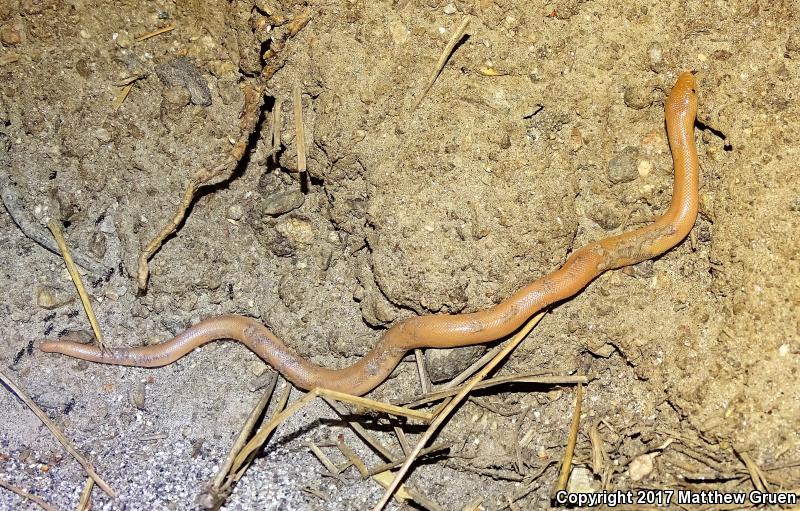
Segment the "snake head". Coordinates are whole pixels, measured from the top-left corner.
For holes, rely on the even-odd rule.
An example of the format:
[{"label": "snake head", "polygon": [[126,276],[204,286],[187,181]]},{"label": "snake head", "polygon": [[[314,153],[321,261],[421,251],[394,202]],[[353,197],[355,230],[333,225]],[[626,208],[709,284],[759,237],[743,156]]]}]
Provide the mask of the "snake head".
[{"label": "snake head", "polygon": [[696,115],[698,102],[697,93],[697,80],[694,71],[688,71],[681,74],[678,78],[667,99],[666,108],[667,112],[680,112],[682,116],[685,115],[694,120]]}]

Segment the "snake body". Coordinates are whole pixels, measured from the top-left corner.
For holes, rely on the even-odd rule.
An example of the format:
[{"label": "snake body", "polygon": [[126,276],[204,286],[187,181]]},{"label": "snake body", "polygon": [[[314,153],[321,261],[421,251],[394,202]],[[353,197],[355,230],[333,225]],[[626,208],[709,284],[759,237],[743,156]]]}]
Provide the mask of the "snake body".
[{"label": "snake body", "polygon": [[490,308],[476,312],[452,315],[430,315],[408,318],[390,327],[370,351],[349,367],[334,370],[315,365],[295,352],[257,320],[243,316],[226,315],[209,318],[191,327],[164,343],[145,347],[102,349],[97,346],[65,341],[43,341],[40,346],[42,351],[59,353],[94,362],[141,367],[157,367],[170,364],[201,345],[220,339],[231,339],[241,342],[298,387],[306,389],[321,387],[357,395],[366,394],[386,379],[408,350],[416,348],[452,348],[494,341],[512,333],[535,313],[550,305],[573,296],[604,272],[653,258],[669,250],[685,238],[695,224],[698,208],[698,158],[694,140],[694,125],[697,109],[696,79],[690,71],[679,76],[665,103],[666,127],[674,165],[673,199],[665,213],[644,227],[586,245],[572,253],[561,267],[524,287],[504,301]]}]

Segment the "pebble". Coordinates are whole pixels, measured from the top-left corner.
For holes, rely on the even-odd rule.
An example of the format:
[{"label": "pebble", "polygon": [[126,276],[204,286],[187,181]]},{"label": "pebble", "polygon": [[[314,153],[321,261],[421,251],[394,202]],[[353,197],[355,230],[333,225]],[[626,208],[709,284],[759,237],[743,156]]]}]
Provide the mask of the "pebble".
[{"label": "pebble", "polygon": [[589,213],[589,217],[596,223],[605,230],[609,231],[615,229],[621,225],[624,219],[624,214],[617,208],[610,205],[604,204]]},{"label": "pebble", "polygon": [[576,467],[572,469],[569,477],[567,487],[567,491],[571,493],[583,493],[585,494],[594,493],[596,490],[594,486],[594,477],[589,469],[582,467]]},{"label": "pebble", "polygon": [[83,78],[90,78],[92,74],[92,70],[89,63],[86,59],[80,59],[75,63],[75,68],[79,75]]},{"label": "pebble", "polygon": [[18,23],[9,23],[0,27],[0,42],[8,46],[17,46],[23,42],[22,26]]},{"label": "pebble", "polygon": [[800,32],[793,30],[792,32],[791,30],[786,43],[786,51],[791,55],[800,53]]},{"label": "pebble", "polygon": [[789,206],[789,210],[795,212],[800,212],[800,197],[795,197],[791,202]]},{"label": "pebble", "polygon": [[638,165],[637,169],[639,176],[644,177],[648,176],[651,172],[653,168],[653,164],[648,160],[641,160]]},{"label": "pebble", "polygon": [[51,390],[35,396],[35,402],[43,408],[51,410],[64,410],[69,405],[71,398],[69,393],[62,390]]},{"label": "pebble", "polygon": [[429,349],[425,350],[425,357],[429,376],[432,382],[437,383],[451,380],[457,376],[486,351],[485,346],[471,346],[467,347],[452,349]]},{"label": "pebble", "polygon": [[106,143],[111,142],[112,138],[111,132],[107,129],[102,127],[95,130],[94,134],[97,139],[101,142]]},{"label": "pebble", "polygon": [[267,386],[271,381],[273,375],[272,371],[268,371],[266,366],[262,361],[261,364],[264,368],[264,370],[251,384],[249,388],[250,392],[255,392],[259,391]]},{"label": "pebble", "polygon": [[651,90],[645,86],[627,86],[624,92],[624,102],[628,107],[639,110],[649,107],[652,103],[653,99]]},{"label": "pebble", "polygon": [[607,174],[610,181],[614,184],[629,182],[635,180],[638,174],[637,168],[638,154],[638,148],[631,146],[626,146],[615,156],[611,159],[608,165]]},{"label": "pebble", "polygon": [[663,66],[663,50],[661,46],[658,42],[653,42],[648,48],[648,54],[650,65],[651,70],[655,72],[659,72]]},{"label": "pebble", "polygon": [[275,225],[275,230],[280,234],[294,246],[310,245],[314,238],[314,230],[312,225],[309,221],[299,218],[284,218]]},{"label": "pebble", "polygon": [[241,205],[235,204],[230,206],[227,210],[226,214],[226,218],[236,221],[240,220],[244,216],[244,211]]},{"label": "pebble", "polygon": [[632,481],[639,481],[650,475],[654,469],[653,459],[658,455],[655,453],[647,453],[649,454],[644,454],[637,457],[632,460],[629,465],[629,475]]},{"label": "pebble", "polygon": [[183,86],[178,85],[174,86],[168,87],[162,92],[162,97],[167,104],[176,107],[182,107],[188,105],[191,100],[191,95],[190,90]]},{"label": "pebble", "polygon": [[262,214],[272,216],[278,216],[289,212],[302,206],[305,200],[304,194],[298,190],[289,190],[287,191],[278,191],[268,196],[263,200],[261,210]]},{"label": "pebble", "polygon": [[139,410],[145,410],[146,391],[145,382],[139,382],[134,388],[131,394],[131,403]]},{"label": "pebble", "polygon": [[267,365],[263,361],[259,360],[253,360],[248,366],[249,371],[256,376],[259,376],[263,374],[267,371]]},{"label": "pebble", "polygon": [[92,255],[98,259],[102,259],[106,253],[107,247],[107,238],[103,233],[99,232],[95,232],[92,236],[89,243],[89,251]]},{"label": "pebble", "polygon": [[57,299],[55,293],[51,288],[47,287],[41,287],[37,292],[37,296],[36,298],[38,306],[47,310],[51,310],[57,308],[62,304]]},{"label": "pebble", "polygon": [[190,59],[183,57],[179,57],[160,65],[156,66],[155,71],[160,80],[168,87],[181,86],[189,90],[192,104],[206,106],[210,106],[212,102],[211,93],[205,80],[200,72]]},{"label": "pebble", "polygon": [[112,36],[116,45],[122,48],[128,48],[132,46],[134,42],[133,36],[129,32],[122,30]]},{"label": "pebble", "polygon": [[444,7],[443,12],[448,15],[451,15],[456,13],[457,11],[456,7],[451,3],[449,3]]}]

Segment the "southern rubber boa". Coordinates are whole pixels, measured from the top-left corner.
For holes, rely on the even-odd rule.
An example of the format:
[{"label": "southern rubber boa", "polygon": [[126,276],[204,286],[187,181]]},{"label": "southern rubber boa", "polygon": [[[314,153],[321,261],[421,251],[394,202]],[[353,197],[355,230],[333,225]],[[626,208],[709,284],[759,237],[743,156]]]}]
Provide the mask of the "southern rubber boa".
[{"label": "southern rubber boa", "polygon": [[550,305],[575,295],[605,271],[641,262],[666,252],[685,238],[695,224],[698,208],[698,159],[694,139],[694,125],[697,108],[696,79],[690,71],[679,76],[665,103],[666,127],[674,165],[673,196],[667,211],[652,223],[641,228],[586,245],[572,253],[561,267],[526,286],[504,301],[486,310],[456,315],[431,315],[408,318],[392,326],[369,352],[349,367],[333,370],[315,365],[291,349],[257,320],[243,316],[227,315],[209,318],[189,328],[172,339],[160,344],[146,347],[103,349],[97,346],[65,341],[46,341],[40,344],[41,351],[59,353],[94,362],[141,367],[156,367],[170,364],[201,345],[220,339],[238,340],[266,361],[296,386],[305,389],[322,387],[356,395],[366,394],[386,379],[408,350],[416,348],[452,348],[494,341],[512,333],[535,313]]}]

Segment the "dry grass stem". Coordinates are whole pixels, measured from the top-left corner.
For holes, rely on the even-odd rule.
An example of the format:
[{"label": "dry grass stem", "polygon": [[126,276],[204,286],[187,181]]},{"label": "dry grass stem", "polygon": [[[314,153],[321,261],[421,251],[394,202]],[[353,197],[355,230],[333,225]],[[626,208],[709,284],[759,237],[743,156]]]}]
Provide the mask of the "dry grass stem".
[{"label": "dry grass stem", "polygon": [[49,504],[41,498],[13,485],[2,479],[0,479],[0,487],[4,488],[16,494],[21,497],[34,503],[46,511],[57,511],[57,509]]},{"label": "dry grass stem", "polygon": [[423,351],[420,349],[415,349],[414,351],[416,363],[419,375],[422,391],[424,394],[431,392],[432,388],[431,381],[429,377],[425,360]]},{"label": "dry grass stem", "polygon": [[302,98],[299,84],[295,84],[293,91],[293,104],[294,114],[295,136],[295,140],[297,156],[297,171],[302,174],[307,171],[307,163],[306,158],[307,152],[305,136],[305,129],[303,120],[302,105]]},{"label": "dry grass stem", "polygon": [[174,30],[177,24],[173,23],[166,26],[144,34],[140,35],[135,38],[135,42],[140,42]]},{"label": "dry grass stem", "polygon": [[122,105],[125,101],[133,87],[134,81],[125,85],[124,85],[115,98],[112,104],[112,110],[117,111]]},{"label": "dry grass stem", "polygon": [[278,378],[277,373],[273,373],[262,396],[252,410],[240,431],[226,458],[212,482],[210,492],[218,491],[221,488],[225,479],[229,474],[235,458],[238,453],[246,443],[254,428],[258,419],[263,413],[270,401],[277,383]]},{"label": "dry grass stem", "polygon": [[[391,462],[374,467],[368,471],[368,475],[373,475],[391,470],[400,466],[407,461],[407,457],[403,457]],[[445,444],[438,444],[431,447],[421,450],[417,457],[420,458],[429,454],[436,453],[449,449],[451,445]]]},{"label": "dry grass stem", "polygon": [[455,409],[474,388],[480,382],[512,352],[542,318],[546,312],[540,312],[527,322],[505,345],[503,350],[499,353],[464,386],[459,392],[436,416],[420,438],[414,449],[395,476],[391,484],[387,489],[382,498],[373,509],[373,511],[381,511],[386,505],[408,472],[411,466],[429,440]]},{"label": "dry grass stem", "polygon": [[498,353],[503,350],[503,344],[498,344],[473,363],[456,377],[450,381],[439,386],[436,390],[443,390],[455,387],[466,381],[469,377],[482,367]]},{"label": "dry grass stem", "polygon": [[573,456],[579,429],[583,395],[583,384],[578,384],[576,394],[574,412],[564,456],[561,467],[559,478],[557,482],[556,491],[566,490],[571,470]]},{"label": "dry grass stem", "polygon": [[337,437],[337,446],[342,453],[358,471],[362,478],[366,478],[370,475],[366,466],[359,456],[346,444],[343,434]]},{"label": "dry grass stem", "polygon": [[453,51],[455,47],[462,38],[466,32],[466,29],[471,20],[471,16],[466,16],[457,27],[441,54],[434,68],[426,81],[422,90],[417,98],[413,107],[412,111],[417,108],[435,82]]},{"label": "dry grass stem", "polygon": [[90,511],[92,504],[91,499],[91,495],[94,484],[94,480],[89,476],[86,481],[82,492],[80,498],[76,511]]},{"label": "dry grass stem", "polygon": [[[394,495],[396,500],[401,503],[411,500],[424,509],[431,511],[444,511],[440,505],[418,491],[401,484]],[[391,472],[383,472],[372,476],[373,479],[385,488],[389,487],[392,480],[392,476]]]},{"label": "dry grass stem", "polygon": [[[398,455],[385,446],[379,441],[359,423],[351,420],[348,424],[360,438],[366,442],[375,452],[387,460],[393,460],[398,458]],[[349,411],[334,400],[323,396],[323,400],[341,417],[345,417],[350,415]]]},{"label": "dry grass stem", "polygon": [[57,222],[52,218],[47,225],[52,233],[61,253],[70,276],[75,286],[94,333],[97,342],[100,347],[104,347],[103,338],[99,325],[91,305],[89,297],[86,291],[76,265],[72,258],[61,230]]},{"label": "dry grass stem", "polygon": [[[551,385],[569,385],[587,383],[591,379],[584,375],[569,375],[565,376],[555,375],[545,375],[538,372],[536,373],[530,373],[497,377],[487,380],[475,385],[474,390],[479,390],[488,388],[499,385],[511,383],[521,383]],[[421,396],[412,401],[398,403],[410,407],[418,406],[442,399],[456,394],[464,387],[456,387],[458,388],[435,391],[427,395]]]}]

